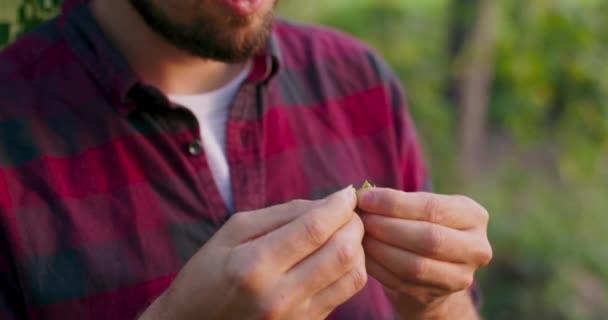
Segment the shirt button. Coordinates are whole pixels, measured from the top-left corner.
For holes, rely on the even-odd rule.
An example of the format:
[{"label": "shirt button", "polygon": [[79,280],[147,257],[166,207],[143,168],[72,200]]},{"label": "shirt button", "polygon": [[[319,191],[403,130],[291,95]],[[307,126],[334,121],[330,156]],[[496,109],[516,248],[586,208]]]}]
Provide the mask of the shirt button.
[{"label": "shirt button", "polygon": [[203,152],[203,148],[202,143],[200,140],[192,140],[188,145],[188,153],[193,156],[197,156],[199,155]]}]

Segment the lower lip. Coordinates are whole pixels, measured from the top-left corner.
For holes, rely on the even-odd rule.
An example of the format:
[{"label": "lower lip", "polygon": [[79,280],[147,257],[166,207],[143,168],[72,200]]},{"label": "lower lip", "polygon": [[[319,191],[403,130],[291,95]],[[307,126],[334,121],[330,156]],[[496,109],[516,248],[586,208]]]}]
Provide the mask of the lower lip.
[{"label": "lower lip", "polygon": [[253,14],[257,12],[261,7],[264,1],[265,0],[222,0],[228,8],[236,14],[244,16],[248,16]]}]

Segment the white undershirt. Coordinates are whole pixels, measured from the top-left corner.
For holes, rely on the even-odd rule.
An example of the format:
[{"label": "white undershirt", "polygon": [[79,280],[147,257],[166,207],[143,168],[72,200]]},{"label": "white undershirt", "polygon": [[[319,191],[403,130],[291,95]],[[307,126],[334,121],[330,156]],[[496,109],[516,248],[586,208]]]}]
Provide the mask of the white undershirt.
[{"label": "white undershirt", "polygon": [[249,63],[241,73],[230,82],[221,88],[208,93],[191,95],[170,95],[169,99],[173,102],[189,109],[193,112],[198,121],[204,149],[213,177],[227,207],[230,212],[234,212],[234,207],[230,179],[230,172],[226,154],[226,128],[231,104],[240,86],[250,73],[251,67]]}]

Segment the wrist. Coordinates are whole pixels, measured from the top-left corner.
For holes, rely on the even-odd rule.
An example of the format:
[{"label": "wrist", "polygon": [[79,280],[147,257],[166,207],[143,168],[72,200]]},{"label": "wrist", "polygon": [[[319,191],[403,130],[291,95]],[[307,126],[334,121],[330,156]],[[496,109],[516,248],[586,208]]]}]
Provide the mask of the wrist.
[{"label": "wrist", "polygon": [[436,320],[451,319],[474,320],[480,319],[472,299],[468,291],[461,291],[442,298],[428,304],[424,304],[417,302],[411,297],[405,296],[401,294],[390,293],[388,294],[396,313],[397,319],[418,320]]}]

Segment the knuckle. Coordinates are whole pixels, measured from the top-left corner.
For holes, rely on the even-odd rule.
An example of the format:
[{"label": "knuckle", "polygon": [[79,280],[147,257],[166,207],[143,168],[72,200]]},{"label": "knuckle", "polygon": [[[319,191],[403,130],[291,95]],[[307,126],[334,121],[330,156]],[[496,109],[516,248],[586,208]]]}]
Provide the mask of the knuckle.
[{"label": "knuckle", "polygon": [[416,258],[412,260],[411,265],[410,275],[413,280],[421,281],[425,281],[427,279],[428,269],[428,261],[427,263],[425,259],[420,258]]},{"label": "knuckle", "polygon": [[429,225],[427,230],[425,234],[425,242],[423,245],[424,251],[425,254],[436,255],[441,253],[446,241],[445,235],[444,231],[439,228],[432,225]]},{"label": "knuckle", "polygon": [[313,217],[309,218],[304,221],[304,230],[307,240],[315,246],[319,246],[325,243],[325,242],[328,237],[326,228],[322,220],[313,216]]},{"label": "knuckle", "polygon": [[473,206],[477,206],[477,204],[475,201],[468,197],[464,195],[453,195],[452,198],[457,202],[459,202],[465,205],[470,207]]},{"label": "knuckle", "polygon": [[337,255],[336,255],[339,265],[343,267],[348,267],[352,265],[353,265],[358,253],[357,249],[352,245],[347,243],[343,243],[338,246],[337,251]]},{"label": "knuckle", "polygon": [[478,213],[480,217],[481,220],[486,223],[489,221],[490,217],[490,215],[487,209],[478,204],[477,203],[478,209]]},{"label": "knuckle", "polygon": [[254,295],[261,293],[263,289],[264,267],[263,259],[254,254],[252,258],[250,255],[247,259],[241,258],[232,259],[231,263],[227,266],[227,276],[230,282],[234,284],[238,288],[243,291]]},{"label": "knuckle", "polygon": [[461,290],[465,290],[469,288],[473,285],[474,281],[473,275],[471,274],[464,276],[462,280],[461,281],[460,287],[457,289]]},{"label": "knuckle", "polygon": [[416,301],[422,305],[429,305],[437,301],[443,297],[445,296],[445,294],[444,290],[438,289],[431,289],[429,290],[419,290],[419,292],[415,299]]},{"label": "knuckle", "polygon": [[441,201],[439,197],[433,194],[426,194],[424,209],[427,217],[427,221],[438,224],[442,223],[443,217],[443,213],[442,205]]},{"label": "knuckle", "polygon": [[453,280],[447,285],[446,284],[446,289],[452,292],[455,292],[465,290],[472,286],[474,280],[472,275],[461,275],[455,279],[451,279]]},{"label": "knuckle", "polygon": [[262,302],[259,306],[261,317],[261,319],[268,320],[273,320],[282,319],[285,309],[285,302],[281,299],[269,299],[266,301]]},{"label": "knuckle", "polygon": [[489,264],[493,257],[493,250],[490,244],[486,243],[477,253],[477,261],[478,259],[480,266],[484,266]]},{"label": "knuckle", "polygon": [[253,294],[260,293],[261,291],[260,274],[257,269],[252,269],[243,267],[241,268],[235,268],[229,273],[232,282],[236,285],[236,287],[245,292]]},{"label": "knuckle", "polygon": [[236,229],[241,229],[249,224],[251,212],[240,212],[230,217],[226,223],[226,225]]},{"label": "knuckle", "polygon": [[357,292],[364,288],[367,282],[368,278],[367,273],[364,267],[358,267],[354,269],[350,272],[350,276],[353,289],[354,292]]},{"label": "knuckle", "polygon": [[470,198],[466,196],[461,195],[457,196],[454,197],[456,197],[458,201],[462,202],[466,207],[471,208],[472,208],[473,214],[475,214],[477,218],[481,219],[483,221],[488,221],[489,219],[489,213],[486,208],[485,208],[477,202],[471,198]]}]

